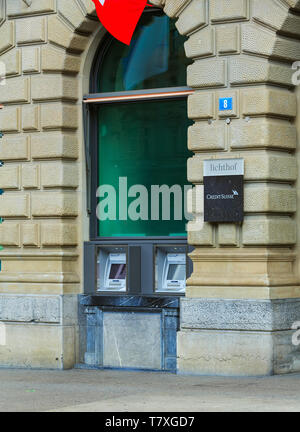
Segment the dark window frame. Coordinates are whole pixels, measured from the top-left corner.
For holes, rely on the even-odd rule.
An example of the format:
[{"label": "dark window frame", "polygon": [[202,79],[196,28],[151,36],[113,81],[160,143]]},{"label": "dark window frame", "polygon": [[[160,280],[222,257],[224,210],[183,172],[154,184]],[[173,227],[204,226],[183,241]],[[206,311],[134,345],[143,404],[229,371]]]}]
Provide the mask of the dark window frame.
[{"label": "dark window frame", "polygon": [[[86,161],[87,203],[87,211],[90,217],[89,241],[84,243],[84,290],[85,294],[110,295],[115,296],[125,295],[168,296],[183,296],[183,293],[155,292],[155,279],[154,275],[155,267],[154,256],[155,248],[160,245],[186,245],[189,253],[193,248],[187,245],[187,236],[177,236],[171,237],[167,236],[143,237],[104,237],[98,236],[98,222],[96,211],[98,200],[96,196],[96,191],[98,187],[98,177],[92,173],[98,173],[98,126],[97,113],[102,103],[120,103],[124,104],[163,99],[176,99],[186,98],[195,91],[187,86],[161,88],[108,93],[97,93],[98,85],[98,78],[104,57],[114,38],[107,33],[101,43],[96,53],[90,76],[90,93],[83,97],[83,118]],[[107,291],[100,292],[96,291],[97,281],[97,248],[102,245],[125,245],[129,248],[139,246],[141,247],[141,260],[140,291],[132,290],[129,281],[126,293]],[[192,262],[188,258],[187,269],[187,278],[192,274]],[[159,8],[147,8],[144,13],[162,12]],[[146,257],[150,257],[150,264],[146,265]]]}]

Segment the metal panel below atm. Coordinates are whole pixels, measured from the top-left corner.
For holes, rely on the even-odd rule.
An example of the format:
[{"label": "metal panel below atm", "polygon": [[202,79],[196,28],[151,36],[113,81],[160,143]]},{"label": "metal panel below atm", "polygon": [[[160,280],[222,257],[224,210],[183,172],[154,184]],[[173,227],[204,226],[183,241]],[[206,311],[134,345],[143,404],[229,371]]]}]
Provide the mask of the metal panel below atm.
[{"label": "metal panel below atm", "polygon": [[87,295],[81,294],[79,298],[80,361],[78,368],[142,370],[176,372],[176,335],[179,328],[179,297],[123,295],[117,296]]}]

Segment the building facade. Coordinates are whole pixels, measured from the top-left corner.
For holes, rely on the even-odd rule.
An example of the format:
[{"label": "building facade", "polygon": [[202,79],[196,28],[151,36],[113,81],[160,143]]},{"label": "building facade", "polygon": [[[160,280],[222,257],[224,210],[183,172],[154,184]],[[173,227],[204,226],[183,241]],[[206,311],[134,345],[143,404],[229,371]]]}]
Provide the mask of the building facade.
[{"label": "building facade", "polygon": [[[151,2],[175,25],[186,54],[187,83],[161,85],[188,98],[188,114],[182,113],[182,125],[186,126],[189,118],[188,139],[182,144],[192,153],[186,160],[188,181],[195,185],[203,184],[203,160],[242,158],[245,164],[244,205],[245,215],[243,223],[197,223],[187,234],[193,265],[184,296],[173,296],[170,305],[162,295],[156,306],[152,302],[156,295],[144,294],[136,279],[129,282],[138,289],[128,298],[135,298],[128,309],[122,310],[121,297],[93,295],[95,277],[89,278],[99,241],[91,233],[93,190],[93,158],[89,160],[93,122],[91,94],[101,99],[105,90],[91,89],[91,80],[101,45],[107,36],[95,14],[92,0],[0,0],[0,60],[7,79],[0,86],[0,131],[4,134],[0,141],[0,186],[3,192],[0,198],[0,236],[2,269],[0,275],[0,366],[7,367],[70,368],[76,365],[95,367],[134,367],[158,370],[176,370],[180,373],[234,375],[265,375],[300,371],[300,346],[292,342],[295,331],[292,327],[300,319],[299,234],[298,170],[297,165],[300,122],[297,113],[300,99],[298,66],[295,62],[300,61],[300,0],[155,0]],[[114,362],[115,353],[109,350],[110,328],[121,344],[123,329],[127,337],[128,351],[138,353],[134,360],[123,351],[127,360]],[[140,244],[120,241],[112,245],[106,237],[102,247],[126,246],[126,253],[135,264]],[[232,98],[232,109],[220,111],[219,98]],[[198,211],[194,192],[189,204],[196,216]],[[185,240],[177,238],[173,245],[183,247]],[[150,351],[154,353],[151,362],[144,358]]]}]

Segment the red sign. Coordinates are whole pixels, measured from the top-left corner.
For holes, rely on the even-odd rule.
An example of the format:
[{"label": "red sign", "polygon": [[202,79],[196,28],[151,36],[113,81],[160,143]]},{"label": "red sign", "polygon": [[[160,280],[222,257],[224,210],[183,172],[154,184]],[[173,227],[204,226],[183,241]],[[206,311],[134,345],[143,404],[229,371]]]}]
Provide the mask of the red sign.
[{"label": "red sign", "polygon": [[98,17],[101,22],[108,32],[120,41],[130,46],[130,44],[134,31],[141,16],[147,3],[147,0],[92,0],[95,4]]}]

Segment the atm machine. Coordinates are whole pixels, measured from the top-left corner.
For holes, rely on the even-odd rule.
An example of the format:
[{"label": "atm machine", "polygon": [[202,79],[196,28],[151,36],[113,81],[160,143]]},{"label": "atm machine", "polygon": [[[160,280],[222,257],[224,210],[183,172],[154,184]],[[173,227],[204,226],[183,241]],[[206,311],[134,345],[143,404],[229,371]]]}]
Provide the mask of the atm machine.
[{"label": "atm machine", "polygon": [[127,294],[152,296],[157,295],[161,296],[168,295],[184,295],[186,286],[186,280],[190,275],[192,270],[191,265],[191,261],[188,257],[188,253],[192,249],[184,243],[173,243],[165,244],[161,242],[150,242],[137,245],[129,243],[125,244],[116,244],[111,240],[106,243],[99,244],[97,241],[93,244],[87,243],[85,249],[85,294],[111,295],[122,295]]},{"label": "atm machine", "polygon": [[186,287],[186,280],[191,273],[191,261],[187,255],[191,250],[184,239],[171,240],[154,238],[143,241],[112,239],[85,243],[85,293],[80,296],[79,316],[82,323],[80,327],[82,348],[81,353],[81,362],[89,367],[104,368],[129,368],[147,370],[161,370],[175,372],[177,363],[176,342],[179,320],[180,297],[184,295]]},{"label": "atm machine", "polygon": [[166,257],[164,264],[163,277],[163,290],[169,290],[181,292],[185,292],[186,268],[186,254],[179,254],[169,253]]},{"label": "atm machine", "polygon": [[187,270],[187,252],[185,246],[159,246],[156,248],[155,261],[155,278],[156,292],[159,293],[185,293]]},{"label": "atm machine", "polygon": [[127,283],[127,253],[125,247],[103,247],[98,249],[97,264],[97,291],[100,292],[106,291],[121,292],[126,292]]}]

